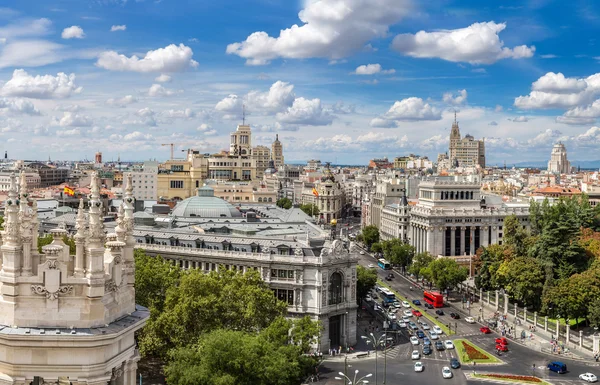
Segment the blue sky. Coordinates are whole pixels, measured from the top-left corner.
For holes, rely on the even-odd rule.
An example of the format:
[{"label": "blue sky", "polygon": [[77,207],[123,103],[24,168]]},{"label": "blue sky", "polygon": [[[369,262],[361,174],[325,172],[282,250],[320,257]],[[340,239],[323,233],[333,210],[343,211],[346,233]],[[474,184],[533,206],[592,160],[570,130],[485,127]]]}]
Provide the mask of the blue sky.
[{"label": "blue sky", "polygon": [[253,143],[269,145],[278,133],[288,160],[318,159],[340,163],[365,164],[370,158],[415,153],[432,157],[447,150],[449,130],[456,110],[462,133],[485,139],[489,163],[546,160],[553,143],[563,140],[572,160],[598,160],[600,101],[599,42],[600,6],[590,0],[469,1],[436,0],[428,2],[405,0],[234,0],[208,1],[63,0],[59,1],[4,0],[0,9],[0,135],[11,158],[91,159],[97,150],[103,151],[105,159],[166,159],[170,153],[161,143],[177,143],[178,150],[192,148],[211,153],[228,147],[229,133],[240,122],[243,104],[254,133]]}]

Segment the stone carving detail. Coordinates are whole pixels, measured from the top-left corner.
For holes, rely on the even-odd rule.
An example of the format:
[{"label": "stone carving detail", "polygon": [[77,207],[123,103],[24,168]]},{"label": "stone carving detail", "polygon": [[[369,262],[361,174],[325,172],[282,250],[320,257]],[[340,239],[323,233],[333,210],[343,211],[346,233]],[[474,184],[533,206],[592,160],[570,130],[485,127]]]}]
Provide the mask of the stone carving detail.
[{"label": "stone carving detail", "polygon": [[271,254],[270,248],[267,246],[266,246],[262,248],[262,253],[265,254]]},{"label": "stone carving detail", "polygon": [[59,286],[58,290],[54,291],[48,291],[46,287],[41,285],[31,285],[31,289],[34,294],[41,295],[45,295],[48,300],[54,300],[58,299],[59,295],[72,294],[73,290],[73,286],[69,285]]},{"label": "stone carving detail", "polygon": [[116,284],[114,280],[112,279],[105,281],[105,291],[108,292],[117,292],[120,288],[120,286]]},{"label": "stone carving detail", "polygon": [[355,254],[360,252],[360,250],[355,242],[350,242],[349,251],[350,254]]},{"label": "stone carving detail", "polygon": [[48,265],[48,269],[58,269],[58,260],[54,259],[49,259],[46,262],[47,267]]},{"label": "stone carving detail", "polygon": [[326,247],[321,250],[320,257],[325,257],[330,255],[330,249]]},{"label": "stone carving detail", "polygon": [[296,256],[303,256],[303,252],[302,248],[298,248],[300,247],[296,248],[295,248],[294,252]]},{"label": "stone carving detail", "polygon": [[122,368],[122,366],[118,367],[113,368],[111,376],[111,381],[115,381],[120,378],[123,374],[124,372]]}]

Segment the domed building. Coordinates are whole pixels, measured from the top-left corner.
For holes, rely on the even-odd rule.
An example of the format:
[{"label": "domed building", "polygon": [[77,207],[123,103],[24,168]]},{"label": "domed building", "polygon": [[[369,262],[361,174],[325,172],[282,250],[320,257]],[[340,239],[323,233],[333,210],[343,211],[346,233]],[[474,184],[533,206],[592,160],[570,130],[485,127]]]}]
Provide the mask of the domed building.
[{"label": "domed building", "polygon": [[220,198],[214,196],[214,189],[209,186],[203,186],[197,190],[197,195],[186,199],[178,203],[173,210],[171,215],[175,217],[189,217],[212,218],[238,218],[243,216],[238,209],[228,202]]}]

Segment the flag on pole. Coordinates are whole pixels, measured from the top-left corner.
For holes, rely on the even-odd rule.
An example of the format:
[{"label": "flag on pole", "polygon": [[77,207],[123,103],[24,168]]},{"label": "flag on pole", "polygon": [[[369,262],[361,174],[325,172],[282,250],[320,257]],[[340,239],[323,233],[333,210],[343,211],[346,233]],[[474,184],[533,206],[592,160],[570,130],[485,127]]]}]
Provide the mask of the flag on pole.
[{"label": "flag on pole", "polygon": [[319,197],[319,194],[317,190],[315,190],[317,189],[313,187],[312,192],[313,195],[317,197]]},{"label": "flag on pole", "polygon": [[74,190],[68,186],[65,186],[64,189],[63,193],[69,196],[74,196]]}]

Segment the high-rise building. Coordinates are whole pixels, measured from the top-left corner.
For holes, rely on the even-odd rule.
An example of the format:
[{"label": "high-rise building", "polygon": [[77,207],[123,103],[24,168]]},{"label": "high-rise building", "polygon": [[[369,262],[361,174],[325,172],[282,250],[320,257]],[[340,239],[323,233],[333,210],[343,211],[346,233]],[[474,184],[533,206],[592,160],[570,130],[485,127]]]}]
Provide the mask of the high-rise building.
[{"label": "high-rise building", "polygon": [[481,168],[485,168],[485,149],[484,140],[475,140],[474,137],[468,134],[463,138],[461,138],[460,130],[456,119],[456,115],[453,123],[450,135],[449,156],[452,167],[460,166],[461,167],[467,167],[480,166]]},{"label": "high-rise building", "polygon": [[278,169],[282,167],[284,163],[284,161],[283,150],[282,145],[278,138],[278,134],[276,134],[276,138],[274,142],[272,143],[271,152],[272,159],[274,160],[274,164],[276,169]]},{"label": "high-rise building", "polygon": [[95,157],[95,163],[97,164],[101,164],[102,162],[102,153],[100,152],[96,152]]},{"label": "high-rise building", "polygon": [[269,148],[265,146],[261,145],[254,147],[252,153],[252,157],[255,161],[256,167],[256,179],[262,179],[265,171],[269,166],[269,162],[271,158],[271,152]]},{"label": "high-rise building", "polygon": [[236,130],[230,134],[231,141],[229,155],[236,155],[247,156],[251,155],[251,129],[249,125],[238,125]]},{"label": "high-rise building", "polygon": [[547,170],[552,173],[563,174],[569,173],[571,168],[570,163],[567,158],[567,152],[565,146],[561,142],[557,142],[552,148],[550,161],[548,162],[548,166]]},{"label": "high-rise building", "polygon": [[157,200],[158,198],[157,194],[158,176],[158,162],[154,161],[145,161],[141,171],[136,171],[126,172],[125,175],[131,175],[132,181],[133,193],[135,200]]}]

